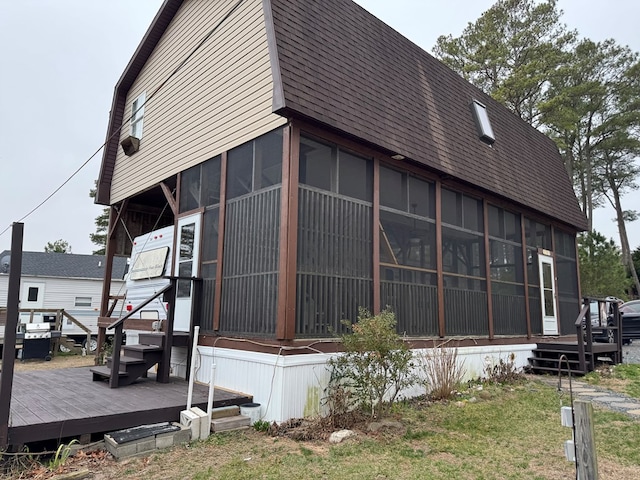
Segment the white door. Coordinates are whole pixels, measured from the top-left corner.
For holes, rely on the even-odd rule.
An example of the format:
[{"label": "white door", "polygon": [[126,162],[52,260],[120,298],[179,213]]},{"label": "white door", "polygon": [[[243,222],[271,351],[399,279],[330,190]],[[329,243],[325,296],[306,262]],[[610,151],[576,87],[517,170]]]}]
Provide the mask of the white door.
[{"label": "white door", "polygon": [[[198,277],[200,241],[201,214],[199,213],[178,219],[178,230],[175,249],[177,255],[174,270],[174,275],[181,277]],[[189,332],[191,324],[191,314],[193,291],[193,286],[191,280],[178,280],[175,304],[174,321],[174,331]]]},{"label": "white door", "polygon": [[556,305],[555,279],[553,258],[547,255],[539,254],[539,267],[543,326],[543,335],[558,335],[558,325]]},{"label": "white door", "polygon": [[[40,309],[44,308],[44,303],[45,283],[39,282],[23,282],[22,285],[19,309]],[[31,320],[31,313],[20,313],[20,323],[29,323]],[[42,323],[42,313],[34,313],[33,318],[33,323]]]}]

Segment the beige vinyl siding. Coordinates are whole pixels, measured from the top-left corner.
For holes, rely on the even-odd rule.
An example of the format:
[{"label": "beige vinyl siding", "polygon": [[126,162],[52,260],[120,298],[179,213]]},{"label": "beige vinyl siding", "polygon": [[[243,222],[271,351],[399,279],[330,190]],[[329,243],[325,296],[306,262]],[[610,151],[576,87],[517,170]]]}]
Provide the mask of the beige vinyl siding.
[{"label": "beige vinyl siding", "polygon": [[[272,113],[273,82],[267,42],[265,22],[261,0],[245,0],[239,8],[226,20],[206,43],[172,79],[145,105],[143,135],[138,152],[128,157],[118,148],[112,184],[111,202],[115,203],[144,190],[173,175],[284,124],[287,120]],[[237,0],[186,0],[176,15],[128,93],[125,111],[125,121],[130,117],[132,101],[145,91],[148,99],[163,82],[237,2]],[[120,140],[130,135],[130,126],[127,120],[121,131]]]}]

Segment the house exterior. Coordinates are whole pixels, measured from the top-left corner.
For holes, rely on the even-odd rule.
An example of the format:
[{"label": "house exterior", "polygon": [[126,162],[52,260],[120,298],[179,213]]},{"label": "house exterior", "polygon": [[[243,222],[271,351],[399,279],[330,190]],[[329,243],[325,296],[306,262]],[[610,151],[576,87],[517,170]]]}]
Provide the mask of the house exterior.
[{"label": "house exterior", "polygon": [[[537,341],[574,334],[580,303],[575,238],[587,226],[554,143],[351,0],[166,0],[116,85],[96,201],[111,208],[111,226],[106,256],[130,253],[127,238],[168,225],[175,226],[173,274],[199,282],[180,281],[175,305],[201,328],[198,379],[207,381],[212,364],[216,364],[216,385],[252,394],[263,406],[264,418],[277,421],[316,412],[322,393],[327,355],[339,349],[333,337],[343,331],[342,319],[356,320],[360,305],[376,312],[387,306],[396,311],[399,332],[407,335],[416,349],[445,340],[459,347],[473,373],[481,373],[483,357],[513,354],[522,365]],[[177,351],[173,371],[182,372],[186,351]]]},{"label": "house exterior", "polygon": [[[102,295],[105,267],[105,257],[100,255],[86,255],[59,253],[31,252],[22,252],[22,270],[20,286],[20,309],[50,309],[50,312],[37,313],[33,314],[33,322],[42,322],[47,320],[46,315],[55,316],[55,311],[63,309],[90,330],[95,337],[98,331],[97,324]],[[110,286],[113,295],[124,295],[124,277],[127,261],[126,257],[115,257],[113,261],[112,276]],[[8,291],[11,251],[2,251],[0,257],[0,307],[6,307]],[[62,334],[69,337],[76,338],[80,341],[86,339],[86,333],[67,318],[63,318],[61,328]],[[31,321],[31,315],[27,313],[20,313],[20,322],[27,323]],[[4,335],[4,317],[1,328]]]}]

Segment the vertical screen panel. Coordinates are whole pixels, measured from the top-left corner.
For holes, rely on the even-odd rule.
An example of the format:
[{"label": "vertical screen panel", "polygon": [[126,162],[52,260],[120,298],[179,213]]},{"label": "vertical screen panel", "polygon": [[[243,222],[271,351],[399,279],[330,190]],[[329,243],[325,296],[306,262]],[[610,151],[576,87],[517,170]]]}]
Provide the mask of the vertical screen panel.
[{"label": "vertical screen panel", "polygon": [[275,330],[277,307],[277,296],[280,220],[280,187],[272,187],[228,202],[226,209],[224,244],[223,283],[221,306],[220,333],[251,334],[268,337],[275,335]]},{"label": "vertical screen panel", "polygon": [[322,192],[301,186],[299,195],[296,328],[296,336],[330,336],[343,332],[342,319],[356,321],[359,307],[372,308],[372,210],[370,205],[327,192]]}]

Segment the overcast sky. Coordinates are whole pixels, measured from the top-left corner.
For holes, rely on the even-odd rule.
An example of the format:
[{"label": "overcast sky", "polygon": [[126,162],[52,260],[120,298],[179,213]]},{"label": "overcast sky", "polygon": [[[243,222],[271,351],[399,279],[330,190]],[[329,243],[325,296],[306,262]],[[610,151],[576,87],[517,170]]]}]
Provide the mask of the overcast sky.
[{"label": "overcast sky", "polygon": [[[3,67],[0,77],[0,232],[26,215],[58,187],[98,149],[104,141],[114,86],[162,2],[158,0],[22,0],[0,2],[0,55]],[[91,253],[96,247],[90,242],[89,234],[95,231],[94,220],[102,208],[93,204],[88,193],[98,175],[102,153],[100,152],[58,193],[24,221],[25,226],[24,251],[42,251],[47,242],[63,239],[71,244],[73,253]],[[430,51],[438,36],[445,34],[459,35],[465,26],[493,4],[491,0],[356,0],[359,4],[425,49]],[[564,12],[563,21],[582,36],[598,41],[609,37],[640,52],[640,32],[636,24],[640,16],[640,0],[558,0]],[[595,216],[595,228],[617,241],[617,230],[611,220],[614,215],[611,209],[600,209]],[[640,245],[640,220],[628,228],[632,249]],[[640,193],[624,198],[626,209],[640,209]],[[0,236],[0,251],[10,248],[11,233],[11,228]]]}]

